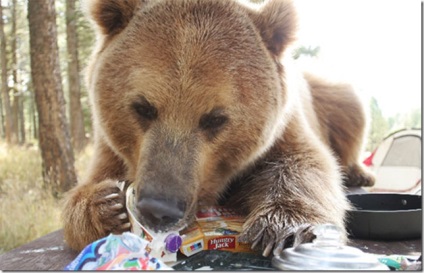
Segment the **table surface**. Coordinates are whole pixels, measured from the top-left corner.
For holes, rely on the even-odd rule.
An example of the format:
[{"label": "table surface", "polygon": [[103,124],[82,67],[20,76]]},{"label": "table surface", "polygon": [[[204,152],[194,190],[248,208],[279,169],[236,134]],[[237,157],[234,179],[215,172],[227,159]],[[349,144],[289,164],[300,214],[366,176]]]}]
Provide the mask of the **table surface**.
[{"label": "table surface", "polygon": [[[29,243],[19,247],[11,251],[0,256],[0,270],[61,270],[75,258],[78,254],[67,246],[63,238],[63,230],[58,230]],[[394,254],[420,256],[422,252],[422,243],[421,239],[413,240],[394,241],[388,242],[351,239],[349,245],[360,248],[363,252],[387,255]]]}]

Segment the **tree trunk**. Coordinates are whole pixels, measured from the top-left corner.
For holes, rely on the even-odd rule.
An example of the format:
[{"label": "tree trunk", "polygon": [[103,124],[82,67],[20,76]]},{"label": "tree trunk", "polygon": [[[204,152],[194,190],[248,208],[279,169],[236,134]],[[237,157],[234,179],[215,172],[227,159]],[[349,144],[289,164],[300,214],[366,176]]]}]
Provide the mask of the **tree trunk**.
[{"label": "tree trunk", "polygon": [[22,144],[22,137],[19,136],[19,128],[21,119],[20,116],[20,110],[22,95],[18,86],[18,73],[17,66],[18,68],[17,57],[17,39],[16,22],[17,18],[16,17],[17,1],[13,0],[12,3],[12,28],[11,32],[12,62],[12,68],[13,90],[13,101],[12,108],[13,118],[12,137],[12,141],[14,144],[18,143]]},{"label": "tree trunk", "polygon": [[39,142],[43,164],[43,178],[46,186],[51,188],[53,195],[57,196],[69,190],[76,182],[76,177],[74,167],[74,157],[70,141],[69,129],[66,119],[64,98],[61,80],[57,39],[56,18],[54,0],[30,0],[28,3],[28,15],[30,35],[31,72],[39,120]]},{"label": "tree trunk", "polygon": [[[25,96],[23,91],[23,87],[20,81],[21,79],[18,73],[16,73],[15,85],[18,87],[19,95],[18,105],[18,109],[19,128],[18,128],[20,139],[19,137],[19,142],[22,146],[26,141],[25,118],[24,108]],[[17,0],[13,0],[13,8],[14,6],[13,15],[14,32],[15,40],[13,53],[14,55],[15,70],[18,71],[18,66],[19,67],[17,55],[18,55],[17,41],[18,37],[17,27],[18,23],[18,17],[17,13],[18,5]]]},{"label": "tree trunk", "polygon": [[5,138],[5,130],[4,121],[3,108],[2,95],[0,90],[0,138],[3,139]]},{"label": "tree trunk", "polygon": [[0,28],[1,50],[0,56],[1,62],[1,70],[2,68],[1,79],[2,82],[1,87],[1,92],[3,97],[2,101],[5,115],[5,139],[8,144],[12,144],[13,142],[12,134],[13,124],[12,111],[10,103],[9,90],[7,80],[8,75],[7,74],[7,61],[6,42],[6,38],[4,30],[3,11],[2,4],[1,0],[0,1]]},{"label": "tree trunk", "polygon": [[25,143],[26,143],[26,138],[25,123],[24,104],[25,97],[21,91],[20,95],[19,104],[19,125],[20,139],[20,143],[21,145]]},{"label": "tree trunk", "polygon": [[76,24],[77,20],[77,14],[75,10],[75,0],[66,0],[66,23],[67,41],[68,63],[68,72],[69,94],[69,101],[70,103],[69,112],[71,135],[73,146],[76,151],[80,151],[86,145],[86,141],[83,115],[81,103],[81,92],[79,71],[78,48],[78,40]]},{"label": "tree trunk", "polygon": [[[33,139],[38,139],[38,126],[37,128],[38,120],[36,110],[35,100],[35,96],[34,92],[31,92],[30,95],[30,120],[32,121],[31,124],[32,135]],[[32,85],[32,83],[30,83],[28,87],[31,91]]]}]

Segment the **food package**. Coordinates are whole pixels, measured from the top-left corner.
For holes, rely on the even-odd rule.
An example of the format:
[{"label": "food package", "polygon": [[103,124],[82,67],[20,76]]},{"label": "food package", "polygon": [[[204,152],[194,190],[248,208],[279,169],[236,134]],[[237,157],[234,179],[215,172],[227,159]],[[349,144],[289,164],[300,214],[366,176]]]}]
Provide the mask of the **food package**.
[{"label": "food package", "polygon": [[244,217],[238,214],[232,209],[220,206],[214,206],[212,207],[201,207],[196,215],[196,222],[180,232],[182,239],[182,245],[180,248],[180,252],[187,256],[190,256],[203,250],[222,250],[236,252],[253,252],[250,244],[242,243],[238,240],[241,233],[244,221]]}]

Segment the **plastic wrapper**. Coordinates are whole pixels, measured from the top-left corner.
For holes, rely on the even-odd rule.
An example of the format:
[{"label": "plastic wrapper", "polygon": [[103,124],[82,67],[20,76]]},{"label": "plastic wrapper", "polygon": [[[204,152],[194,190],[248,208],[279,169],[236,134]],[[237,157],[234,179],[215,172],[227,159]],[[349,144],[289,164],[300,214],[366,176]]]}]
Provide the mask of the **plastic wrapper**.
[{"label": "plastic wrapper", "polygon": [[160,259],[153,257],[150,253],[150,249],[147,247],[149,242],[129,232],[126,232],[121,235],[114,235],[112,234],[93,243],[85,247],[83,251],[68,265],[65,268],[65,270],[150,270],[172,270],[172,268],[163,263]]},{"label": "plastic wrapper", "polygon": [[177,261],[177,252],[181,245],[182,241],[178,231],[160,232],[155,232],[142,225],[137,219],[135,215],[135,192],[131,184],[126,191],[126,205],[129,216],[129,219],[131,223],[131,231],[136,235],[145,240],[149,241],[148,247],[150,250],[152,255],[159,258],[164,262],[173,262]]},{"label": "plastic wrapper", "polygon": [[382,256],[378,258],[379,261],[384,264],[388,266],[390,269],[395,270],[422,270],[422,266],[421,257],[417,259],[410,258],[402,255],[390,255],[386,256]]}]

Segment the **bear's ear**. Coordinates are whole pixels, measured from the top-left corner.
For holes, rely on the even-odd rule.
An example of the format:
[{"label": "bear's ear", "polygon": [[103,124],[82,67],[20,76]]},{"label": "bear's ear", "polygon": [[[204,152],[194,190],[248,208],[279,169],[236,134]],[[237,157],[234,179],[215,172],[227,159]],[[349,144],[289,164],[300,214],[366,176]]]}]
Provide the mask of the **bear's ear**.
[{"label": "bear's ear", "polygon": [[99,28],[100,32],[105,35],[113,35],[118,33],[124,29],[128,24],[131,20],[133,16],[136,9],[147,0],[86,0],[85,5],[86,12],[91,19],[96,23]]},{"label": "bear's ear", "polygon": [[280,57],[288,45],[289,45],[296,39],[297,27],[297,15],[294,4],[291,0],[271,0],[258,12],[253,14],[253,22],[259,30],[263,40],[267,47],[276,57]]}]

